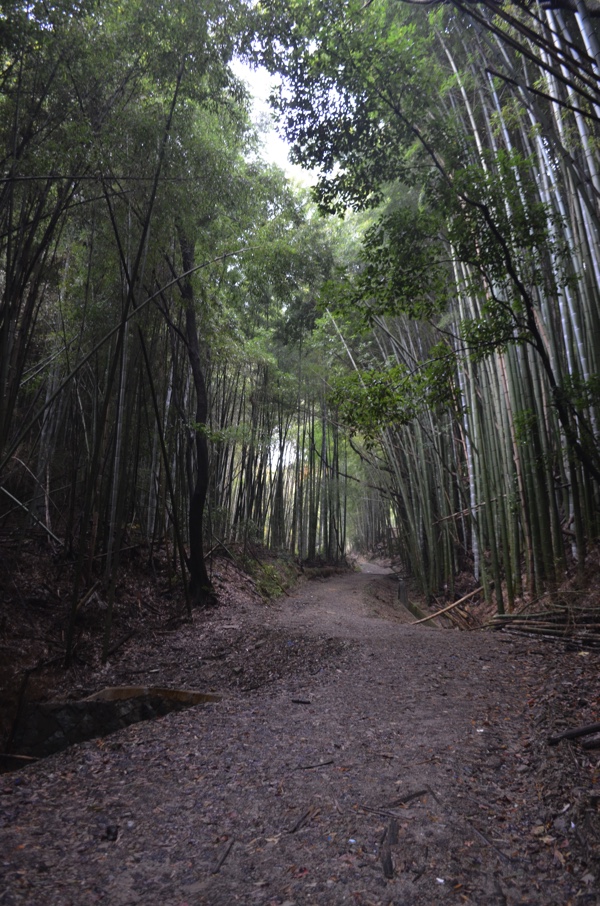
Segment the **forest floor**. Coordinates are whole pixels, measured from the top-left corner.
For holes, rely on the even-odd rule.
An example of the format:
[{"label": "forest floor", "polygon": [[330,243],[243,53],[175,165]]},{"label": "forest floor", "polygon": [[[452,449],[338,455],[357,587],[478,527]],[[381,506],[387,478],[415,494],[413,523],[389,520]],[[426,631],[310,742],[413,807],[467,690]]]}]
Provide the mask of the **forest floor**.
[{"label": "forest floor", "polygon": [[[410,625],[414,618],[397,605],[397,582],[385,567],[364,563],[362,571],[316,577],[266,605],[251,582],[224,560],[218,576],[221,606],[129,638],[103,666],[97,659],[79,660],[69,672],[44,673],[48,697],[81,697],[106,685],[131,684],[178,687],[220,692],[222,700],[130,726],[108,737],[80,744],[0,779],[0,904],[36,906],[134,906],[286,906],[354,904],[361,906],[424,906],[452,904],[563,906],[600,903],[600,754],[568,741],[549,747],[548,735],[597,720],[600,654],[502,632],[454,630]],[[40,624],[33,622],[28,656],[52,658],[52,647],[38,651]],[[3,626],[9,648],[14,642],[10,609]],[[34,597],[21,599],[21,608],[45,609]]]}]

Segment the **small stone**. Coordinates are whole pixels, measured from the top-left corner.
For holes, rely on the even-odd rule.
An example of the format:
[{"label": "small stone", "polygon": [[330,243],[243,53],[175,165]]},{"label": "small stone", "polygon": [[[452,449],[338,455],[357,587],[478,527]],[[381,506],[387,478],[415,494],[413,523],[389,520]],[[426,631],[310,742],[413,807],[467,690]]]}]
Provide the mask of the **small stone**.
[{"label": "small stone", "polygon": [[119,825],[107,825],[101,839],[111,842],[113,842],[117,840],[119,832]]}]

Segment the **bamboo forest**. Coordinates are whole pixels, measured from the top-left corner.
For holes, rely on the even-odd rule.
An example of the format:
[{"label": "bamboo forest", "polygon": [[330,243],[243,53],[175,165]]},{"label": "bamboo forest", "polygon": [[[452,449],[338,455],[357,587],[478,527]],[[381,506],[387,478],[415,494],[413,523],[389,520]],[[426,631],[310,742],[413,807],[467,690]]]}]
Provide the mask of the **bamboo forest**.
[{"label": "bamboo forest", "polygon": [[[208,548],[249,540],[302,561],[343,562],[349,552],[383,550],[397,558],[426,598],[471,574],[500,614],[583,566],[599,530],[600,195],[598,10],[593,2],[531,4],[362,2],[177,3],[3,4],[0,369],[0,525],[4,538],[35,537],[73,566],[67,649],[81,595],[98,579],[108,595],[107,639],[122,555],[133,544],[167,549],[189,607],[213,596],[204,556]],[[312,189],[302,188],[262,157],[248,89],[232,65],[240,60],[274,75],[273,109],[294,161],[315,176]]]},{"label": "bamboo forest", "polygon": [[9,906],[342,906],[427,906],[447,902],[477,906],[592,906],[600,901],[599,678],[600,654],[600,0],[2,0],[0,10],[0,727],[0,903]]}]

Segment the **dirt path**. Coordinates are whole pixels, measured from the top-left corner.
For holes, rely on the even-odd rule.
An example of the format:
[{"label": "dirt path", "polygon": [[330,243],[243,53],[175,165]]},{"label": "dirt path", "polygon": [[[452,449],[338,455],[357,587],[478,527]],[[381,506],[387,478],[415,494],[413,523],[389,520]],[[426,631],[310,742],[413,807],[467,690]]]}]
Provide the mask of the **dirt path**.
[{"label": "dirt path", "polygon": [[[495,635],[413,627],[394,608],[395,582],[379,570],[367,572],[308,583],[270,609],[250,607],[241,613],[217,614],[203,624],[204,641],[213,633],[213,654],[199,653],[198,626],[162,643],[162,682],[210,683],[222,689],[229,675],[231,686],[221,702],[131,727],[107,739],[77,746],[6,780],[0,846],[5,875],[0,887],[0,904],[192,906],[340,904],[423,906],[446,902],[500,906],[598,903],[594,877],[577,863],[569,864],[569,822],[544,799],[531,720],[531,699],[540,681],[532,665],[544,655],[538,643]],[[111,682],[128,676],[125,666],[112,668]],[[260,659],[262,673],[251,673]],[[153,661],[146,668],[157,678]]]}]

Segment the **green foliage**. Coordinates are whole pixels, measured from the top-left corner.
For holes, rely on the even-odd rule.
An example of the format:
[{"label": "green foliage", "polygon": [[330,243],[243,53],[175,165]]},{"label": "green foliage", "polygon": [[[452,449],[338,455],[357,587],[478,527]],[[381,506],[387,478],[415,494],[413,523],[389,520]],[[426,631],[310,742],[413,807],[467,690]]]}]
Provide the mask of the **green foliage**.
[{"label": "green foliage", "polygon": [[520,340],[525,342],[526,334],[517,332],[517,324],[513,310],[510,306],[498,299],[493,299],[486,302],[481,306],[480,315],[463,320],[460,326],[460,333],[465,342],[468,353],[472,361],[479,362],[494,352],[504,352],[508,346]]},{"label": "green foliage", "polygon": [[426,389],[427,408],[439,410],[444,408],[453,410],[456,415],[460,415],[461,409],[458,403],[458,396],[456,390],[456,372],[459,365],[456,353],[446,341],[442,340],[430,348],[427,362],[423,370],[423,382]]},{"label": "green foliage", "polygon": [[536,429],[538,420],[535,412],[531,408],[513,413],[513,423],[515,434],[515,438],[518,444],[523,445],[530,444],[532,432]]},{"label": "green foliage", "polygon": [[384,369],[369,368],[334,377],[332,384],[331,400],[341,419],[354,433],[358,433],[371,444],[380,438],[382,431],[387,428],[407,425],[424,412],[455,405],[455,381],[456,359],[451,349],[443,342],[430,349],[430,355],[421,368],[412,372],[405,366],[391,363]]},{"label": "green foliage", "polygon": [[443,235],[443,224],[438,214],[429,210],[413,210],[409,208],[401,208],[383,217],[365,233],[362,252],[363,268],[356,282],[355,302],[364,309],[366,319],[370,324],[375,316],[403,312],[412,318],[426,319],[444,310],[452,293],[451,273],[449,269],[448,254]]},{"label": "green foliage", "polygon": [[575,410],[581,413],[600,404],[600,374],[591,375],[589,379],[585,380],[579,376],[573,375],[568,378],[564,381],[561,389]]},{"label": "green foliage", "polygon": [[390,105],[419,104],[436,76],[426,51],[434,36],[426,27],[426,19],[416,19],[406,5],[399,3],[332,2],[327,4],[294,0],[266,0],[260,5],[261,61],[283,75],[282,88],[276,103],[283,117],[286,134],[293,147],[294,159],[305,167],[318,167],[320,174],[315,192],[323,211],[340,213],[349,205],[361,210],[382,202],[384,184],[407,173],[408,160],[404,158],[403,149],[411,148],[414,138],[408,120],[390,117]]},{"label": "green foliage", "polygon": [[382,429],[393,424],[405,424],[415,417],[418,406],[410,376],[402,366],[392,366],[383,370],[374,369],[350,373],[334,380],[331,398],[343,422],[355,432],[359,432],[371,441],[378,438]]},{"label": "green foliage", "polygon": [[[349,207],[372,207],[383,202],[390,185],[413,184],[415,175],[424,192],[418,204],[399,204],[395,211],[383,211],[364,237],[361,272],[328,292],[332,312],[357,315],[366,327],[377,317],[401,313],[424,320],[445,312],[457,295],[452,257],[465,264],[469,282],[461,288],[479,304],[479,312],[460,330],[476,360],[529,337],[531,301],[538,287],[554,289],[568,278],[556,268],[564,253],[549,230],[554,220],[530,180],[531,161],[514,151],[498,149],[473,163],[475,147],[465,135],[464,125],[439,99],[456,89],[457,75],[448,76],[438,58],[435,33],[447,29],[447,14],[439,9],[428,18],[403,3],[329,4],[326,10],[319,4],[294,0],[270,0],[263,4],[263,25],[267,39],[277,30],[278,44],[263,47],[263,58],[285,76],[279,102],[298,162],[319,167],[322,175],[315,191],[322,209],[340,212]],[[475,77],[468,69],[460,75],[467,88]],[[552,268],[547,265],[552,250]]]},{"label": "green foliage", "polygon": [[454,172],[451,189],[446,192],[449,218],[448,237],[461,261],[474,267],[483,274],[490,286],[507,286],[515,279],[510,272],[513,267],[516,271],[516,276],[530,287],[538,284],[543,277],[539,267],[540,257],[553,242],[549,234],[549,225],[553,220],[550,209],[535,196],[530,180],[531,161],[516,152],[510,153],[500,150],[484,162],[464,167]]}]

